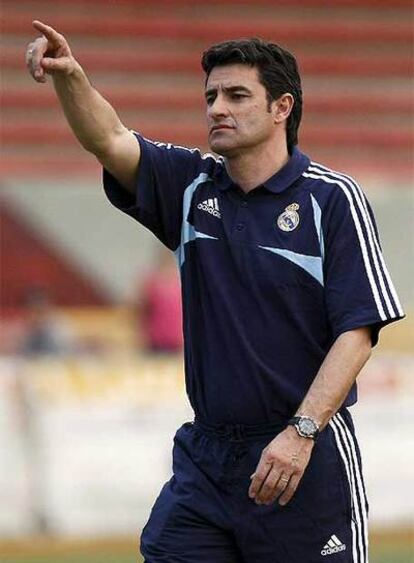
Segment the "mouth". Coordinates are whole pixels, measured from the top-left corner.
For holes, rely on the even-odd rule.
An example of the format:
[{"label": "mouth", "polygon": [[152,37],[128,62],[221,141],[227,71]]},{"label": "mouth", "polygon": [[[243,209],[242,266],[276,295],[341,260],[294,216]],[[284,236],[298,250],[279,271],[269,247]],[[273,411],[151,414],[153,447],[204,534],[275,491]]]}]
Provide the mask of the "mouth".
[{"label": "mouth", "polygon": [[217,131],[227,130],[231,130],[235,128],[233,127],[228,125],[222,124],[218,125],[216,125],[211,128],[210,130],[210,134],[211,134]]}]

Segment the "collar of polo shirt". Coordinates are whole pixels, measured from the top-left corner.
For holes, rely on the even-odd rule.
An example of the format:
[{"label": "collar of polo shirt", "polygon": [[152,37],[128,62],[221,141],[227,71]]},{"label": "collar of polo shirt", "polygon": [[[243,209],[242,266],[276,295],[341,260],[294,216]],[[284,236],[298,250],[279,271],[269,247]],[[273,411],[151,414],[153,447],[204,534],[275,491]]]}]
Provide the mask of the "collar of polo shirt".
[{"label": "collar of polo shirt", "polygon": [[[298,148],[294,147],[288,162],[277,172],[262,184],[266,189],[274,193],[281,193],[294,183],[302,174],[306,170],[310,163],[310,159],[299,150]],[[224,191],[235,187],[235,185],[224,166],[219,166],[214,175],[215,185],[222,191]]]}]

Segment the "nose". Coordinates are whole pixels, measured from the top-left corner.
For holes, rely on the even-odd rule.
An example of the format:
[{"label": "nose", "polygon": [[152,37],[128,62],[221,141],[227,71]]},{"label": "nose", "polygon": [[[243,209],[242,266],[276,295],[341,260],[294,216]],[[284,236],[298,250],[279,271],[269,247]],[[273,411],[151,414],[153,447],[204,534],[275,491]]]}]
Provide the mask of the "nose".
[{"label": "nose", "polygon": [[208,114],[211,118],[216,119],[222,117],[226,117],[229,113],[227,105],[225,100],[223,96],[219,94],[212,103],[208,107]]}]

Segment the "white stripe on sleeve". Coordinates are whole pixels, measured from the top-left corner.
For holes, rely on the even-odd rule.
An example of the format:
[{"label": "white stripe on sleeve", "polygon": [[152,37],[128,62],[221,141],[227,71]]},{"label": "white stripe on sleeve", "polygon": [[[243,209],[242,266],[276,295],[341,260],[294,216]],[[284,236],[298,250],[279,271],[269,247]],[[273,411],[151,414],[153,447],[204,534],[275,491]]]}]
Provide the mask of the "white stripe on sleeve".
[{"label": "white stripe on sleeve", "polygon": [[307,178],[318,179],[324,180],[327,183],[339,185],[343,191],[348,200],[352,217],[353,218],[359,241],[363,258],[365,268],[371,289],[378,312],[382,321],[387,319],[379,293],[378,287],[374,277],[370,260],[367,249],[366,243],[359,219],[350,193],[344,182],[338,179],[333,179],[319,172],[317,173],[312,173],[304,172],[303,176]]},{"label": "white stripe on sleeve", "polygon": [[[384,298],[391,318],[397,316],[395,313],[389,298],[387,289],[385,285],[382,273],[383,272],[399,316],[403,316],[403,311],[393,284],[385,263],[378,240],[368,208],[365,196],[360,186],[350,177],[346,175],[329,169],[319,164],[312,162],[309,170],[315,171],[323,174],[327,174],[344,182],[351,188],[366,228],[371,251]],[[378,259],[381,264],[379,266]]]}]

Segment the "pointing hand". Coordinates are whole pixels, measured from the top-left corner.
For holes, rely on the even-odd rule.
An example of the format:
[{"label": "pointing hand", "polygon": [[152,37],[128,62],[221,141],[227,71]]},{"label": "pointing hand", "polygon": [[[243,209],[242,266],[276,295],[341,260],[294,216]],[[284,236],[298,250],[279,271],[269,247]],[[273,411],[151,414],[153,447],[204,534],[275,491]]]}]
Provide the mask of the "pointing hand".
[{"label": "pointing hand", "polygon": [[45,73],[53,75],[58,73],[67,75],[72,73],[77,65],[77,63],[72,54],[65,37],[51,27],[39,21],[35,20],[32,27],[43,34],[28,45],[26,53],[26,63],[30,73],[36,81],[42,83],[46,82],[46,78]]}]

